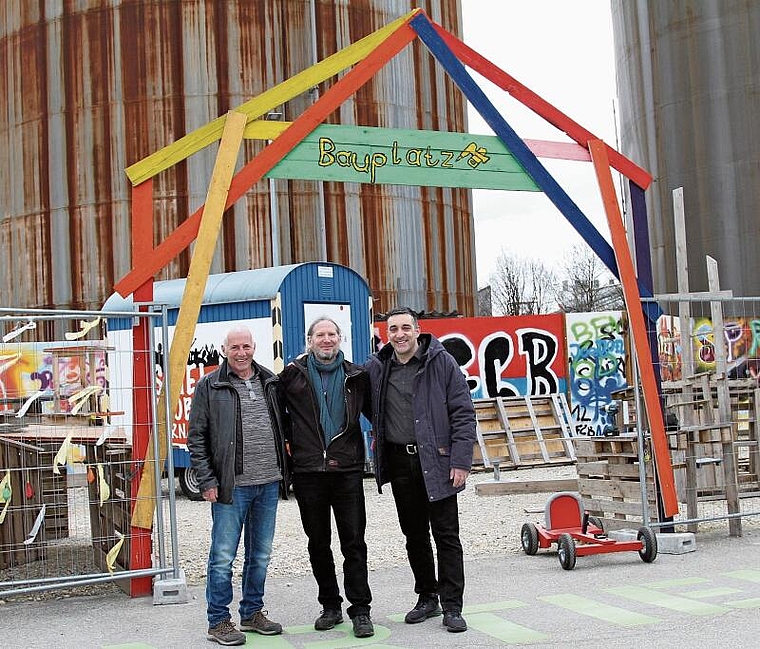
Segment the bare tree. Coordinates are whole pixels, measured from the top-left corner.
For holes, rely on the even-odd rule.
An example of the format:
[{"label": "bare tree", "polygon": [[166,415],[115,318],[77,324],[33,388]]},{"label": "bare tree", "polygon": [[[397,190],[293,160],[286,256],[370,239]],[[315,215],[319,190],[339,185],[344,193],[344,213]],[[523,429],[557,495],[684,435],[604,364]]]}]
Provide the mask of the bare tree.
[{"label": "bare tree", "polygon": [[496,261],[496,269],[490,276],[492,306],[494,314],[509,315],[519,315],[548,313],[556,306],[553,300],[553,287],[556,282],[555,275],[539,261],[523,259],[508,255],[503,249]]},{"label": "bare tree", "polygon": [[566,256],[560,275],[561,281],[556,292],[556,301],[564,312],[587,312],[624,309],[624,302],[621,286],[604,265],[592,249],[585,245],[576,245]]}]

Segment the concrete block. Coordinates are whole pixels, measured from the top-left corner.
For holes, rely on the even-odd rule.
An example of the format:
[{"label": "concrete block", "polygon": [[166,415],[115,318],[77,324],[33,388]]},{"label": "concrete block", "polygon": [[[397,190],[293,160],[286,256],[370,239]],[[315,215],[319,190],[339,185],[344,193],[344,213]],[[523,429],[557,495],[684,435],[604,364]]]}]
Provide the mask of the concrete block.
[{"label": "concrete block", "polygon": [[666,534],[658,533],[656,534],[658,545],[658,552],[665,554],[681,554],[696,551],[696,541],[694,533],[688,532],[682,533],[670,533]]},{"label": "concrete block", "polygon": [[153,605],[172,604],[188,603],[187,585],[184,570],[180,569],[179,578],[167,577],[162,578],[155,577],[153,583]]},{"label": "concrete block", "polygon": [[[656,533],[658,549],[658,553],[667,554],[681,554],[696,551],[696,543],[695,534],[688,532],[683,533]],[[621,529],[608,532],[607,534],[609,538],[619,541],[627,541],[636,540],[637,536],[637,529]]]}]

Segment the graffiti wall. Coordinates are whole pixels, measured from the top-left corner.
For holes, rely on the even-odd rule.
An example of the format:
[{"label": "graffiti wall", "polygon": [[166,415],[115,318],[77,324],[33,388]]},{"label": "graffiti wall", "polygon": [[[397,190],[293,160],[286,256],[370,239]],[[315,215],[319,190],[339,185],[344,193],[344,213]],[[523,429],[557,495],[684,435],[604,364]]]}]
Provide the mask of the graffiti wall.
[{"label": "graffiti wall", "polygon": [[589,313],[569,313],[565,315],[568,358],[569,399],[572,413],[575,417],[579,434],[594,436],[603,435],[605,428],[614,423],[606,407],[613,401],[611,393],[626,387],[626,360],[624,335],[625,327],[621,311]]},{"label": "graffiti wall", "polygon": [[[535,316],[424,319],[420,321],[420,330],[436,336],[457,361],[468,382],[473,398],[489,398],[498,396],[543,395],[566,392],[567,379],[563,313]],[[378,334],[382,342],[387,341],[385,322],[377,323]]]}]

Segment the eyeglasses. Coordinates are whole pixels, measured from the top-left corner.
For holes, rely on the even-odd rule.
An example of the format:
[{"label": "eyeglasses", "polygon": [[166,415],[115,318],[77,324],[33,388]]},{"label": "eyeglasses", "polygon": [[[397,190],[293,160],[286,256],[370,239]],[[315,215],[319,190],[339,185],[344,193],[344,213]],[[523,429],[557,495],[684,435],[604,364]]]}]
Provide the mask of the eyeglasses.
[{"label": "eyeglasses", "polygon": [[256,396],[254,391],[253,386],[251,379],[244,379],[244,382],[248,390],[249,398],[252,400],[256,400]]}]

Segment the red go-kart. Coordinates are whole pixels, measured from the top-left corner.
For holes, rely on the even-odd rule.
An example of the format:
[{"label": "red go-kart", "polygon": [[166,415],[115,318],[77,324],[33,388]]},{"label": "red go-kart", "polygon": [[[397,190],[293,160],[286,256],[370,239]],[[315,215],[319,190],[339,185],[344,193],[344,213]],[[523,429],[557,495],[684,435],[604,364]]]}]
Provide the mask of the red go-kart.
[{"label": "red go-kart", "polygon": [[572,570],[575,566],[577,556],[615,552],[636,551],[644,562],[650,563],[655,560],[658,552],[656,535],[650,527],[644,525],[638,529],[636,540],[620,541],[608,538],[604,531],[602,522],[584,511],[579,495],[572,492],[560,492],[552,495],[545,506],[545,527],[539,524],[525,523],[521,530],[521,541],[523,550],[529,555],[535,555],[539,548],[547,548],[557,542],[559,563],[564,570]]}]

